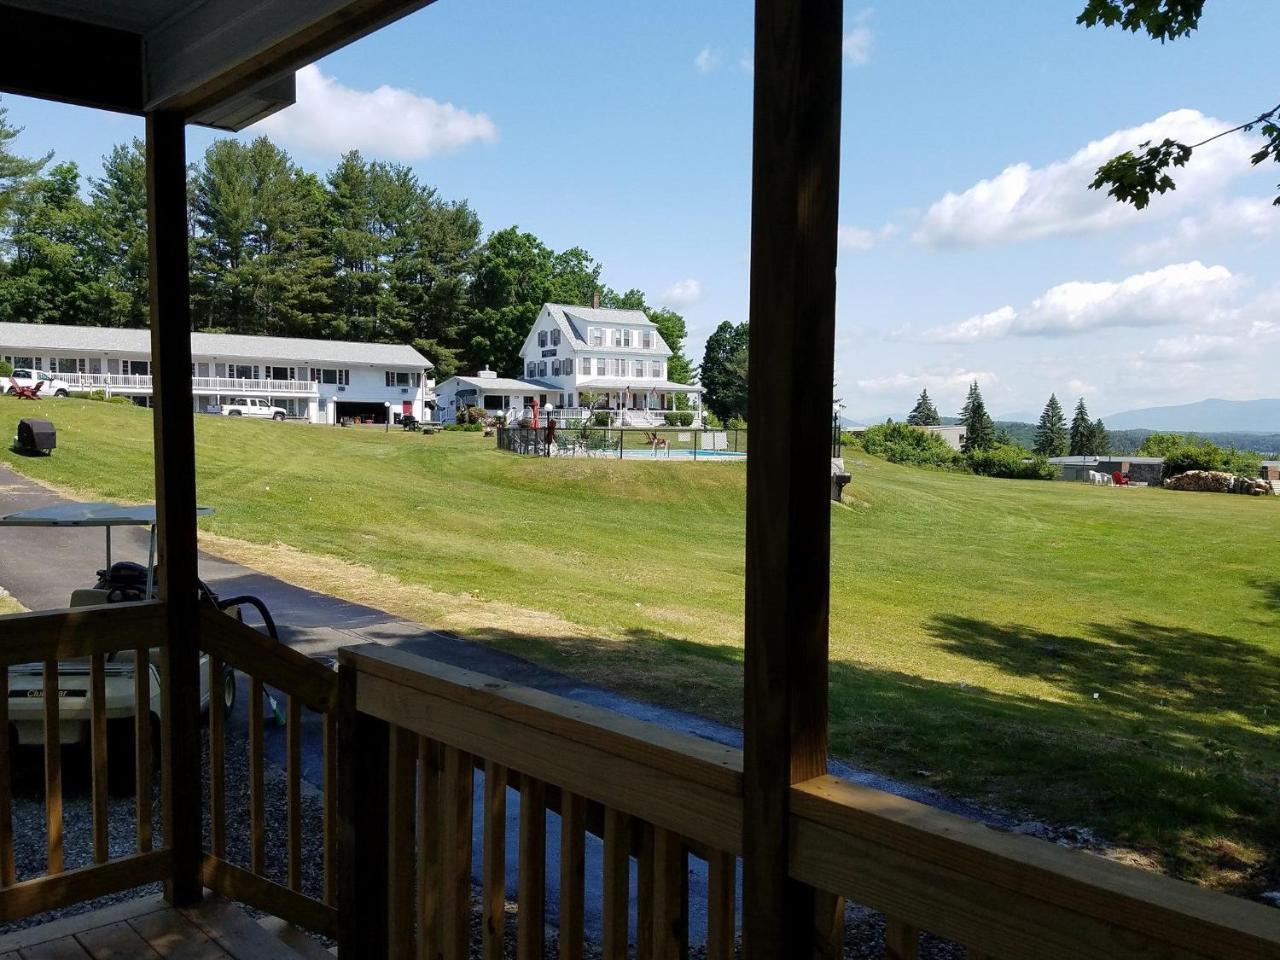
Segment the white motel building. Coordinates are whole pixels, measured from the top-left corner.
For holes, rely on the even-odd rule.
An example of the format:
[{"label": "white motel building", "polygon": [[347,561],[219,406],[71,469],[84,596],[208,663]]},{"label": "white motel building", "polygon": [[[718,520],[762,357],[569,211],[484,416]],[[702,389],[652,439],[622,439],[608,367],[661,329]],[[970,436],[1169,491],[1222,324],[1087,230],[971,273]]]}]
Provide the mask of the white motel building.
[{"label": "white motel building", "polygon": [[583,406],[583,393],[595,398],[592,410],[609,409],[621,425],[650,426],[663,424],[663,412],[676,409],[676,396],[686,395],[696,418],[700,418],[701,387],[669,381],[667,364],[672,352],[653,323],[642,310],[574,306],[548,303],[543,306],[520,351],[524,377],[507,379],[487,370],[475,376],[458,376],[442,382],[436,389],[440,419],[451,423],[466,407],[479,407],[491,413],[521,412],[536,402],[560,421],[586,418],[589,411]]},{"label": "white motel building", "polygon": [[[191,334],[194,403],[196,411],[204,411],[235,398],[264,398],[294,417],[322,424],[334,424],[345,418],[385,423],[389,413],[394,421],[410,415],[420,420],[431,420],[435,394],[431,363],[411,346],[275,337],[197,333]],[[66,382],[75,391],[102,390],[148,406],[153,392],[149,330],[0,322],[0,356],[13,366],[47,372]]]}]

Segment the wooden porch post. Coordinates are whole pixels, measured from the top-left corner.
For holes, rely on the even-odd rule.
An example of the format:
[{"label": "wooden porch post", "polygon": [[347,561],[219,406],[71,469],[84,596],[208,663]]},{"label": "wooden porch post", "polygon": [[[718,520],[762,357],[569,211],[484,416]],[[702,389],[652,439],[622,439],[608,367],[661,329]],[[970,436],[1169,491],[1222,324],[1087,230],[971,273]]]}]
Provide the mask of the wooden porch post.
[{"label": "wooden porch post", "polygon": [[744,950],[747,958],[808,957],[820,949],[832,929],[830,899],[788,879],[789,785],[827,772],[827,676],[830,529],[829,466],[834,339],[841,74],[842,0],[756,0],[749,382],[748,411],[753,443],[747,466],[744,871]]},{"label": "wooden porch post", "polygon": [[161,687],[163,717],[162,779],[164,836],[172,857],[172,874],[166,886],[166,899],[180,906],[201,899],[201,829],[200,712],[195,463],[191,368],[185,122],[181,114],[161,112],[146,117],[146,139],[155,482],[158,529],[159,590],[166,603],[166,640]]}]

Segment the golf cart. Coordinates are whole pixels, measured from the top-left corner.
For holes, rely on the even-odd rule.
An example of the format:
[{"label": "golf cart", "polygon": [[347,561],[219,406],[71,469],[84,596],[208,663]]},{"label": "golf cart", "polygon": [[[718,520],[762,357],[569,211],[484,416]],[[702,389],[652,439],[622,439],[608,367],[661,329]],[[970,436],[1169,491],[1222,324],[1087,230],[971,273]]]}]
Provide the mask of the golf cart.
[{"label": "golf cart", "polygon": [[[69,606],[74,607],[155,599],[156,514],[154,506],[125,506],[101,503],[61,503],[2,516],[0,526],[45,527],[96,527],[105,530],[106,563],[93,587],[72,590]],[[129,792],[134,781],[132,765],[135,709],[133,650],[109,653],[104,664],[109,753],[129,762],[113,763],[109,769],[113,791]],[[37,746],[44,743],[43,695],[43,664],[33,663],[9,668],[8,706],[11,737],[18,745]],[[86,658],[59,662],[59,738],[62,745],[87,743],[90,733],[90,661]],[[112,561],[112,529],[124,526],[150,527],[150,553],[146,567],[132,561]],[[230,714],[236,698],[236,679],[230,666],[225,667],[217,690],[210,691],[208,655],[200,657],[200,706],[205,716],[215,698],[219,708]],[[257,608],[273,637],[277,636],[271,616],[259,598],[243,596],[222,600],[201,582],[201,599],[238,618],[242,604]],[[160,683],[158,650],[150,658],[150,710],[155,718],[160,716]],[[197,516],[211,515],[212,508],[197,507]],[[158,734],[159,722],[152,724],[153,735]],[[159,750],[151,751],[158,760]]]}]

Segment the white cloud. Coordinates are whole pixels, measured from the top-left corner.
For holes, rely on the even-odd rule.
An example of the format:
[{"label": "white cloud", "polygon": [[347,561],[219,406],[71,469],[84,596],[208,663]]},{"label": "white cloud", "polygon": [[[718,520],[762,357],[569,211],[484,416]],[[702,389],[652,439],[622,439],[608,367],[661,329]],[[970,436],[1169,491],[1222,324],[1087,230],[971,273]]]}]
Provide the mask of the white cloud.
[{"label": "white cloud", "polygon": [[866,252],[897,232],[897,227],[890,222],[877,229],[871,229],[848,225],[841,225],[838,229],[838,243],[841,248],[856,252]]},{"label": "white cloud", "polygon": [[378,156],[404,161],[418,160],[462,148],[476,142],[494,142],[498,134],[495,124],[484,113],[473,113],[400,88],[383,85],[371,91],[355,90],[324,74],[314,64],[297,71],[297,103],[257,123],[252,130],[265,133],[289,147],[316,154],[331,154],[356,149]]},{"label": "white cloud", "polygon": [[719,51],[714,50],[708,45],[701,50],[694,59],[694,65],[699,72],[705,74],[710,73],[719,67],[721,60],[721,55]]},{"label": "white cloud", "polygon": [[1213,202],[1204,212],[1183,218],[1157,240],[1137,247],[1134,253],[1135,259],[1142,261],[1160,259],[1191,249],[1202,249],[1206,244],[1242,240],[1260,242],[1280,233],[1280,210],[1273,205],[1271,198],[1249,197],[1234,197]]},{"label": "white cloud", "polygon": [[873,33],[869,27],[862,25],[856,27],[844,36],[842,46],[843,59],[848,63],[857,66],[866,65],[870,61],[873,42]]},{"label": "white cloud", "polygon": [[1170,137],[1189,143],[1198,142],[1232,125],[1185,108],[1136,127],[1120,130],[1090,143],[1067,158],[1037,168],[1025,162],[1010,165],[994,177],[980,181],[960,193],[949,193],[929,207],[914,238],[925,245],[939,247],[978,246],[1013,242],[1059,234],[1091,233],[1127,225],[1139,216],[1164,216],[1216,193],[1229,181],[1249,172],[1247,134],[1236,133],[1197,149],[1187,166],[1176,171],[1177,190],[1156,199],[1141,213],[1099,191],[1087,189],[1099,165],[1119,153],[1136,148],[1142,142]]},{"label": "white cloud", "polygon": [[702,285],[697,279],[690,278],[673,283],[660,297],[660,302],[668,307],[678,308],[690,306],[700,301],[704,293]]},{"label": "white cloud", "polygon": [[1224,266],[1206,266],[1198,261],[1170,265],[1118,281],[1072,281],[1052,287],[1021,311],[1009,306],[950,325],[932,328],[922,334],[926,341],[961,343],[1011,336],[1059,336],[1115,327],[1146,327],[1214,322],[1231,316],[1231,300],[1238,286],[1237,278]]}]

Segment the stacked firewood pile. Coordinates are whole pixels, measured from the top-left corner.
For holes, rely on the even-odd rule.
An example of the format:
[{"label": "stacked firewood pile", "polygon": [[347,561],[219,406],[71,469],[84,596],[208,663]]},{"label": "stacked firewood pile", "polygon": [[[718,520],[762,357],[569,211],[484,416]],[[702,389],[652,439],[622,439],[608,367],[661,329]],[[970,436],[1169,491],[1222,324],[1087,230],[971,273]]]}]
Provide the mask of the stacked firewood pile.
[{"label": "stacked firewood pile", "polygon": [[1237,476],[1226,472],[1194,470],[1164,480],[1164,485],[1170,489],[1200,492],[1233,493],[1252,495],[1265,495],[1274,493],[1272,485],[1268,480]]}]

